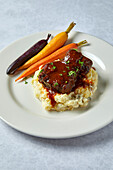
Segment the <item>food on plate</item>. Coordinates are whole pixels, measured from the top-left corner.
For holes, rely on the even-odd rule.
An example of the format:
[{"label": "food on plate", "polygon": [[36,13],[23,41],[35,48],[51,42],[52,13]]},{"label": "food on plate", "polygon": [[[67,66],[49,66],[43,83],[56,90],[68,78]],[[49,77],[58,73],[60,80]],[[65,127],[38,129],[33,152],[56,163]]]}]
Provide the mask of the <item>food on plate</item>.
[{"label": "food on plate", "polygon": [[47,39],[43,39],[39,41],[36,43],[23,54],[12,63],[7,69],[6,73],[10,75],[14,74],[20,66],[21,66],[35,55],[38,53],[46,46],[49,39],[51,35],[52,34],[48,34]]},{"label": "food on plate", "polygon": [[64,58],[62,59],[55,60],[44,65],[40,66],[39,70],[35,72],[34,79],[33,77],[32,83],[36,97],[42,101],[42,106],[47,110],[54,110],[58,111],[71,110],[75,108],[87,106],[97,88],[98,79],[98,75],[95,69],[92,67],[93,63],[91,60],[84,56],[83,56],[81,52],[79,52],[75,49],[70,49],[66,54]]},{"label": "food on plate", "polygon": [[75,25],[75,24],[73,21],[69,26],[67,30],[64,32],[62,32],[58,34],[44,47],[39,53],[29,60],[22,66],[18,69],[22,70],[20,69],[25,69],[29,67],[33,64],[45,57],[49,55],[64,45],[64,44],[67,40],[68,38],[68,34],[72,29]]},{"label": "food on plate", "polygon": [[22,73],[15,81],[17,81],[23,78],[24,77],[26,77],[32,74],[37,70],[38,70],[40,66],[49,63],[47,62],[51,62],[57,59],[63,58],[68,50],[72,48],[77,48],[87,43],[87,41],[85,40],[83,41],[82,41],[78,43],[74,44],[76,43],[72,43],[65,46],[59,49],[50,55],[41,60],[40,60],[31,66]]}]

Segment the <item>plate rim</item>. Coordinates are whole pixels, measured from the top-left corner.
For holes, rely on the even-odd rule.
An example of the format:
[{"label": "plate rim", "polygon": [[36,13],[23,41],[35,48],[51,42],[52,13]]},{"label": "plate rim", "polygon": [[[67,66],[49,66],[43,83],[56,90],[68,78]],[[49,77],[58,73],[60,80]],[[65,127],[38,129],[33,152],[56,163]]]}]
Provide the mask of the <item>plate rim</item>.
[{"label": "plate rim", "polygon": [[[1,120],[2,120],[10,126],[15,129],[26,134],[30,135],[44,138],[57,139],[69,138],[81,136],[85,136],[84,135],[92,133],[104,127],[109,124],[113,121],[113,117],[112,120],[108,120],[110,121],[105,123],[107,124],[104,124],[94,130],[89,131],[91,132],[86,132],[79,135],[69,135],[71,136],[67,135],[69,136],[63,135],[65,136],[59,136],[55,137],[54,135],[54,137],[50,136],[40,135],[30,134],[30,133],[23,130],[21,130],[16,127],[6,120],[1,116],[1,113],[0,116]],[[4,48],[0,51],[0,56],[2,52],[3,52],[13,45],[19,41],[22,41],[23,39],[31,37],[37,34],[39,35],[42,34],[49,32],[55,32],[55,33],[59,31],[60,30],[53,30],[49,31],[46,31],[34,33],[27,36],[25,36],[13,42],[6,47]],[[74,32],[80,32],[78,33],[82,34],[80,33],[85,34],[92,37],[93,39],[93,37],[102,41],[103,42],[107,43],[109,45],[113,48],[113,46],[107,42],[101,39],[99,39],[99,38],[89,34],[77,31],[71,31]]]}]

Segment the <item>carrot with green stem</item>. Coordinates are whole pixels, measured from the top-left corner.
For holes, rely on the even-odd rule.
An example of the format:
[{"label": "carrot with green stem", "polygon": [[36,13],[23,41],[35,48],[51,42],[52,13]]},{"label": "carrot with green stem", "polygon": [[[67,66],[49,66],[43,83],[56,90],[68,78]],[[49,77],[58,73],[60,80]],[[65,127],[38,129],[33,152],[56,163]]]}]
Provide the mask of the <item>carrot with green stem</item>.
[{"label": "carrot with green stem", "polygon": [[45,58],[41,60],[40,60],[31,66],[22,73],[15,81],[17,81],[32,74],[36,71],[38,70],[41,65],[44,65],[57,59],[60,59],[64,57],[68,50],[72,49],[73,48],[77,49],[79,47],[86,44],[88,42],[85,40],[83,41],[82,41],[78,43],[72,43],[65,46],[59,49],[50,55]]},{"label": "carrot with green stem", "polygon": [[64,45],[64,44],[67,40],[68,38],[68,34],[72,29],[75,25],[75,24],[76,23],[72,22],[67,29],[67,30],[56,35],[44,48],[36,55],[29,60],[23,65],[18,69],[21,70],[28,68],[29,66],[30,68],[30,66],[43,58],[44,58],[52,53]]}]

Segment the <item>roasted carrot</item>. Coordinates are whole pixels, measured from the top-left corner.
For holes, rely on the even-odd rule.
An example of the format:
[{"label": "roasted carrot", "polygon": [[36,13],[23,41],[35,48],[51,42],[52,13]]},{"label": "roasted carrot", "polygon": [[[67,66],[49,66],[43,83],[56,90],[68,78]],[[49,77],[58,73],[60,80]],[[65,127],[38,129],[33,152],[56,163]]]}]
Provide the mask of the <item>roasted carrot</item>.
[{"label": "roasted carrot", "polygon": [[56,35],[43,49],[36,55],[29,60],[23,65],[18,69],[20,70],[25,69],[29,67],[33,64],[40,60],[41,59],[49,55],[64,45],[64,44],[67,40],[68,38],[68,34],[72,29],[75,25],[75,24],[73,21],[69,26],[65,32],[62,32]]},{"label": "roasted carrot", "polygon": [[50,55],[43,59],[37,62],[24,71],[15,81],[17,81],[32,74],[37,70],[38,70],[41,65],[44,65],[48,63],[49,62],[51,62],[57,59],[59,59],[63,58],[68,50],[74,48],[76,49],[81,46],[87,43],[87,41],[85,40],[83,41],[82,41],[76,44],[77,43],[72,43],[65,46],[59,49]]},{"label": "roasted carrot", "polygon": [[52,34],[48,34],[47,39],[43,39],[34,44],[34,45],[25,52],[19,57],[11,64],[10,65],[7,69],[6,72],[8,75],[13,75],[20,66],[21,66],[35,55],[38,53],[46,46],[51,35]]}]

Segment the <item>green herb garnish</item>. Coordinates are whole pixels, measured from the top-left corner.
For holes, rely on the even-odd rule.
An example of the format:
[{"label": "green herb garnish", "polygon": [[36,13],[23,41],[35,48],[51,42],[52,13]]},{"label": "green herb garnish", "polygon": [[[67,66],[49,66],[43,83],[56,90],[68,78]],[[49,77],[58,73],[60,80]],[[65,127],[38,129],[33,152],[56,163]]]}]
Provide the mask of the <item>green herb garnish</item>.
[{"label": "green herb garnish", "polygon": [[63,74],[58,74],[61,76],[63,76]]},{"label": "green herb garnish", "polygon": [[42,69],[41,69],[40,73],[44,70]]},{"label": "green herb garnish", "polygon": [[78,50],[74,48],[72,49],[78,52]]},{"label": "green herb garnish", "polygon": [[57,66],[53,66],[53,69],[57,68],[55,67]]},{"label": "green herb garnish", "polygon": [[69,66],[67,66],[65,67],[69,69]]},{"label": "green herb garnish", "polygon": [[67,81],[64,82],[67,84]]},{"label": "green herb garnish", "polygon": [[67,71],[63,70],[64,73]]},{"label": "green herb garnish", "polygon": [[70,76],[74,74],[74,76],[76,76],[76,72],[74,71],[70,71],[68,72],[69,76]]},{"label": "green herb garnish", "polygon": [[25,79],[25,84],[29,84],[28,83]]},{"label": "green herb garnish", "polygon": [[45,69],[41,69],[41,70],[37,76],[38,78],[40,74],[40,73]]},{"label": "green herb garnish", "polygon": [[81,62],[79,59],[79,65],[80,63],[82,67],[84,62]]},{"label": "green herb garnish", "polygon": [[70,60],[66,61],[67,65],[70,61],[68,61]]},{"label": "green herb garnish", "polygon": [[53,65],[52,61],[50,64]]},{"label": "green herb garnish", "polygon": [[58,84],[57,81],[54,85],[55,86],[59,85]]},{"label": "green herb garnish", "polygon": [[79,69],[75,67],[76,68],[76,72],[80,71],[79,70]]},{"label": "green herb garnish", "polygon": [[28,84],[27,80],[26,82],[27,77],[23,77],[25,78],[23,79],[25,82],[25,84]]}]

